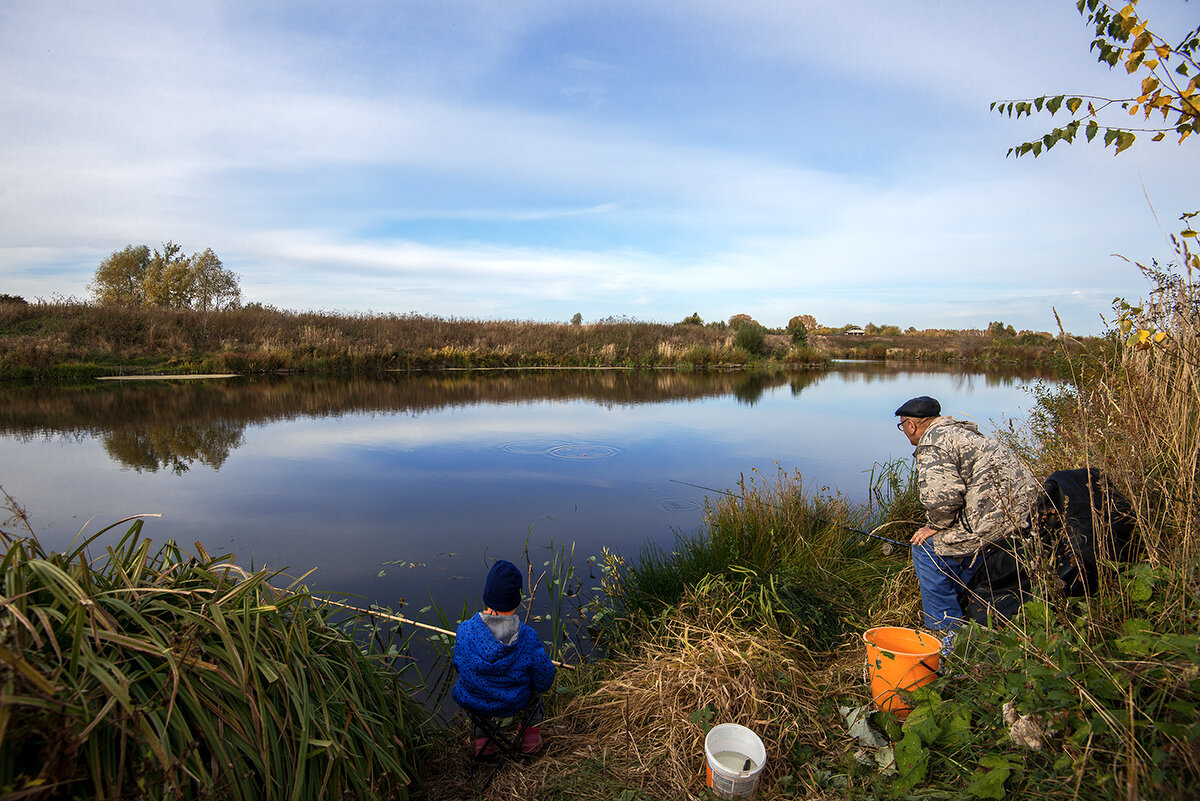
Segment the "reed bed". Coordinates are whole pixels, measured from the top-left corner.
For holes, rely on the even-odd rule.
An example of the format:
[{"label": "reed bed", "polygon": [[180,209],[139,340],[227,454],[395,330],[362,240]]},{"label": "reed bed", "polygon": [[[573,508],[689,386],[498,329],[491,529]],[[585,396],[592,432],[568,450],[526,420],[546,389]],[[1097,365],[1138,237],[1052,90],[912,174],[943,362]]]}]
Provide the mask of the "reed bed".
[{"label": "reed bed", "polygon": [[20,537],[4,531],[0,633],[0,794],[7,798],[191,799],[196,798],[258,799],[407,798],[425,732],[425,714],[410,697],[401,673],[357,634],[361,620],[349,617],[334,624],[325,607],[294,582],[284,591],[271,586],[284,577],[268,571],[247,572],[197,546],[197,556],[188,556],[171,542],[154,549],[136,519],[120,540],[92,559],[85,548],[107,528],[66,553],[46,553],[31,531]]}]

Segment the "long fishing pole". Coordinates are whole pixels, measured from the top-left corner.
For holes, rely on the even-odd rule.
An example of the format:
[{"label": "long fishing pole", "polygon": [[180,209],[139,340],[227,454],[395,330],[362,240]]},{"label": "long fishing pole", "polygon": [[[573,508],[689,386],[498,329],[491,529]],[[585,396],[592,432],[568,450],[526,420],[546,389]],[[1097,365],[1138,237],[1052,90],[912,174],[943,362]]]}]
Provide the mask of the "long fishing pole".
[{"label": "long fishing pole", "polygon": [[[380,617],[453,637],[457,632],[418,621],[413,620],[397,615],[374,610],[370,610],[326,599],[320,599],[323,603],[360,613]],[[551,660],[556,666],[573,670],[578,667],[555,660]]]},{"label": "long fishing pole", "polygon": [[[901,541],[885,537],[874,532],[891,524],[886,523],[868,532],[848,525],[815,515],[810,515],[815,519],[833,526],[841,528],[857,534],[875,539],[898,546],[912,548],[911,543]],[[759,499],[752,500],[743,495],[726,490],[708,487],[688,482],[675,480],[670,482],[725,495],[747,502],[763,503],[776,509],[782,509],[778,505]]]}]

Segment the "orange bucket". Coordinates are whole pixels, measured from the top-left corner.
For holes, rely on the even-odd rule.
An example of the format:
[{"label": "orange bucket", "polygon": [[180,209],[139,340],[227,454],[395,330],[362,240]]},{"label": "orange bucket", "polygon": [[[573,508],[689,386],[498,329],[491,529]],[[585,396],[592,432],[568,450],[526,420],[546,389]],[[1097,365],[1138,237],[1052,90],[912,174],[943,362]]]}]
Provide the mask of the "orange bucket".
[{"label": "orange bucket", "polygon": [[876,627],[862,634],[866,645],[867,665],[872,701],[878,710],[891,712],[902,719],[912,710],[899,694],[931,682],[935,678],[940,661],[941,640],[933,635],[906,628],[894,627]]}]

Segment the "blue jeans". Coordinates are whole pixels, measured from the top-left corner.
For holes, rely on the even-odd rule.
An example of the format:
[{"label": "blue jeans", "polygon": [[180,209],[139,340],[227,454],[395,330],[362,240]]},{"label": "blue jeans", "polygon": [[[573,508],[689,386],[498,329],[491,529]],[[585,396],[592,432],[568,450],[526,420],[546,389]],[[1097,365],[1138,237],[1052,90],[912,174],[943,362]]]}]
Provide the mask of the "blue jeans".
[{"label": "blue jeans", "polygon": [[913,565],[918,578],[922,601],[925,627],[935,632],[951,634],[965,623],[965,617],[958,596],[977,569],[979,564],[972,565],[973,556],[959,558],[938,556],[931,545],[923,544],[912,547]]}]

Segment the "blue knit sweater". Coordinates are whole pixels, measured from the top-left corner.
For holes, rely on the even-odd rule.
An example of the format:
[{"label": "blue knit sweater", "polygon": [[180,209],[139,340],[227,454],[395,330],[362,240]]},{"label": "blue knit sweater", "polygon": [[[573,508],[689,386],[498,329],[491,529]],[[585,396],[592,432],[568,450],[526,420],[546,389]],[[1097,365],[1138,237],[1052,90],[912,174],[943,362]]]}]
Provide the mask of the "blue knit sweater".
[{"label": "blue knit sweater", "polygon": [[453,660],[459,676],[451,694],[460,706],[486,715],[497,716],[513,714],[526,706],[534,695],[545,692],[552,684],[557,670],[547,655],[538,634],[516,616],[501,616],[479,613],[458,625]]}]

